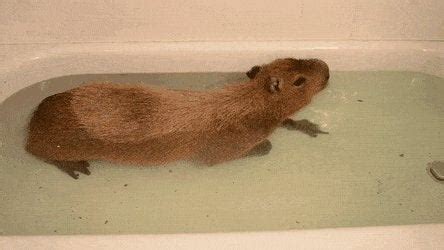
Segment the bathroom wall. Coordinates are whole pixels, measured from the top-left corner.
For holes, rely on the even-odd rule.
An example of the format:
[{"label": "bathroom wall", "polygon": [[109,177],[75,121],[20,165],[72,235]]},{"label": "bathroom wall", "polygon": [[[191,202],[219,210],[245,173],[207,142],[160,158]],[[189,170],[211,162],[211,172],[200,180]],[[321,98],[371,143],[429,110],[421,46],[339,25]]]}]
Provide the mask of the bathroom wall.
[{"label": "bathroom wall", "polygon": [[281,0],[265,1],[251,0],[237,1],[215,0],[211,1],[203,0],[180,1],[176,0],[128,0],[112,1],[48,0],[44,1],[26,0],[0,0],[0,44],[43,43],[89,42],[186,41],[206,41],[261,40],[440,40],[444,40],[444,1],[440,0],[337,0],[333,1],[323,0]]}]

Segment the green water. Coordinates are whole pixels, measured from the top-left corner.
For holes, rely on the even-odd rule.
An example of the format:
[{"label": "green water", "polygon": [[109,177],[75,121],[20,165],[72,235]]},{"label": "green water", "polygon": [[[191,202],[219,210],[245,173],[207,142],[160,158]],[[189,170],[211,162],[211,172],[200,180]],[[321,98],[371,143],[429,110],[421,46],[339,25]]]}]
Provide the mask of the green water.
[{"label": "green water", "polygon": [[59,170],[36,159],[24,152],[25,127],[31,111],[46,96],[69,89],[86,80],[98,79],[119,82],[151,82],[178,88],[209,88],[242,79],[243,73],[88,75],[67,76],[38,83],[15,94],[0,105],[0,234],[5,235],[175,233],[250,231],[433,223],[444,223],[444,185],[432,179],[426,171],[428,162],[444,160],[444,79],[412,72],[333,72],[329,87],[315,99],[313,103],[296,116],[301,119],[305,118],[317,123],[331,134],[312,138],[298,132],[279,129],[271,136],[273,150],[266,156],[239,160],[207,168],[193,166],[187,163],[178,163],[163,167],[144,167],[120,166],[102,162],[92,162],[91,176],[81,175],[79,180],[74,180]]}]

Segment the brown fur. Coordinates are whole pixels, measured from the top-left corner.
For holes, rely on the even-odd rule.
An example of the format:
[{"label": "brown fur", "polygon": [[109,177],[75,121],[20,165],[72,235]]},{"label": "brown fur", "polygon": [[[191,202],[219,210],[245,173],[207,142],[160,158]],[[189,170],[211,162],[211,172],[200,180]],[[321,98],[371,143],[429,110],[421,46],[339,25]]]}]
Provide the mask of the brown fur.
[{"label": "brown fur", "polygon": [[[26,149],[34,155],[48,161],[57,161],[76,162],[92,160],[106,160],[111,162],[156,165],[179,160],[191,160],[210,165],[246,156],[252,150],[261,143],[288,117],[309,103],[313,96],[326,86],[328,79],[328,66],[320,60],[298,60],[289,58],[276,60],[269,64],[254,67],[254,72],[248,72],[249,81],[210,91],[187,91],[141,86],[109,84],[93,84],[80,87],[48,97],[41,102],[31,119]],[[302,86],[296,87],[293,83],[302,76],[307,80]]]}]

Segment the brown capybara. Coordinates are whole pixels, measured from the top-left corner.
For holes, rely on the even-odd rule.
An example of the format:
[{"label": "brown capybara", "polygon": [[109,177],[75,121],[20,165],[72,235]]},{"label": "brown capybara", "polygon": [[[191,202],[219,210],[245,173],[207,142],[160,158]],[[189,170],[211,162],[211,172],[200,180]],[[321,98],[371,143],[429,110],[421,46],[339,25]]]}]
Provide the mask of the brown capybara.
[{"label": "brown capybara", "polygon": [[309,103],[314,95],[326,87],[329,77],[328,65],[319,59],[299,59],[287,58],[276,60],[268,64],[253,67],[247,74],[249,81],[229,85],[223,88],[205,91],[174,90],[149,86],[121,85],[108,83],[84,85],[65,92],[49,96],[40,103],[30,122],[26,150],[32,154],[59,167],[73,177],[79,178],[75,171],[90,175],[88,168],[90,160],[101,160],[142,165],[158,165],[180,160],[188,160],[207,165],[211,165],[250,155],[265,154],[271,149],[271,144],[266,138],[279,126],[302,130],[312,136],[322,132],[316,125],[304,120],[298,122],[287,118]]}]

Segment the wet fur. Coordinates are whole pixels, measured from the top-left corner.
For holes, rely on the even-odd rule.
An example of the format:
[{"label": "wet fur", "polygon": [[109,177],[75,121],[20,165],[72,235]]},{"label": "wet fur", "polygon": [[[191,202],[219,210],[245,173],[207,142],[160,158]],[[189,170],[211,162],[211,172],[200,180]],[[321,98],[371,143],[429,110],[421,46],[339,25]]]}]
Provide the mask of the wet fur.
[{"label": "wet fur", "polygon": [[[243,83],[231,84],[224,88],[208,91],[196,91],[174,90],[149,86],[141,86],[107,83],[86,85],[48,97],[41,102],[30,121],[28,138],[26,148],[31,154],[48,161],[73,162],[97,160],[144,165],[158,165],[180,160],[190,160],[210,165],[246,156],[261,143],[288,117],[309,103],[312,97],[320,90],[325,72],[321,72],[326,66],[309,67],[310,63],[293,59],[281,59],[255,69],[249,76],[251,80]],[[287,82],[302,74],[310,78],[310,86],[295,90],[288,84],[278,93],[270,93],[270,76],[275,75]]]}]

